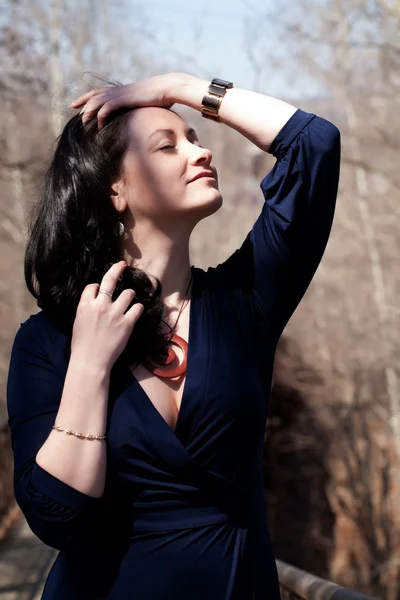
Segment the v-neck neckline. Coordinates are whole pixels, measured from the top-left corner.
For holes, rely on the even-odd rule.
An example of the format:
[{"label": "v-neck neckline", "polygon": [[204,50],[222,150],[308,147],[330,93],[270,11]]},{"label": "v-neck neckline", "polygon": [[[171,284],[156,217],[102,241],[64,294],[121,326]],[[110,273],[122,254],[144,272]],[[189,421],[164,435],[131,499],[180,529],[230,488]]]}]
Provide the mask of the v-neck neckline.
[{"label": "v-neck neckline", "polygon": [[196,267],[191,266],[193,279],[192,284],[192,290],[189,309],[189,317],[188,338],[187,342],[188,346],[187,355],[187,364],[185,380],[183,386],[181,401],[176,420],[174,429],[172,429],[153,403],[147,393],[142,386],[129,367],[127,367],[135,385],[139,388],[142,395],[148,405],[150,405],[150,409],[156,413],[156,417],[160,419],[173,435],[177,436],[178,429],[182,420],[182,414],[183,410],[186,410],[186,396],[188,396],[188,385],[191,372],[191,367],[193,351],[193,346],[195,345],[194,336],[196,329],[194,322],[194,316],[195,312],[194,308],[197,289],[196,288]]}]

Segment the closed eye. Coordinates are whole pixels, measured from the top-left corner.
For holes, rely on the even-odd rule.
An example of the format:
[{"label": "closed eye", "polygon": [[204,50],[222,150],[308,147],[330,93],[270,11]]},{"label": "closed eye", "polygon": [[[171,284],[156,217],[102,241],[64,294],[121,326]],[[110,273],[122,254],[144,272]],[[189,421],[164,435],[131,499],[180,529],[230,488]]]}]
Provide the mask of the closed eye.
[{"label": "closed eye", "polygon": [[[166,151],[170,151],[171,149],[175,149],[175,146],[170,144],[168,145],[166,145],[160,148],[160,150]],[[197,146],[201,148],[202,148],[202,146],[197,138],[191,143],[192,143]]]}]

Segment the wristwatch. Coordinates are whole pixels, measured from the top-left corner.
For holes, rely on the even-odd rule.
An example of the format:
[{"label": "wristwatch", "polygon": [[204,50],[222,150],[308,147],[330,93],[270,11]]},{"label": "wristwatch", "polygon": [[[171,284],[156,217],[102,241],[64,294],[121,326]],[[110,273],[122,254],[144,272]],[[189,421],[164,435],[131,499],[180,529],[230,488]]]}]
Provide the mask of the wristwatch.
[{"label": "wristwatch", "polygon": [[202,100],[201,111],[203,117],[213,119],[211,120],[219,121],[219,110],[222,100],[226,93],[226,90],[233,87],[233,83],[222,79],[214,78],[208,87],[208,89]]}]

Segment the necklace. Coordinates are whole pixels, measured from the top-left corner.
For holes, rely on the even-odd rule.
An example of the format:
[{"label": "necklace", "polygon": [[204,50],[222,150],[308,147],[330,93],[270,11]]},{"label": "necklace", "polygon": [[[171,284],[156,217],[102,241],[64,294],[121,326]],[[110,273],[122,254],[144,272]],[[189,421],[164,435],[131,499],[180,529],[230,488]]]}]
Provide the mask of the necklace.
[{"label": "necklace", "polygon": [[[148,357],[141,359],[146,368],[156,375],[163,378],[173,378],[181,375],[186,372],[187,366],[188,343],[180,336],[173,331],[175,330],[180,316],[185,304],[187,294],[188,294],[193,278],[193,271],[191,271],[191,275],[188,287],[186,292],[174,326],[172,327],[165,321],[161,319],[170,329],[170,333],[164,334],[164,338],[169,342],[167,358],[165,359],[160,359],[158,364]],[[173,346],[174,345],[181,349],[182,356],[182,360],[180,363]]]}]

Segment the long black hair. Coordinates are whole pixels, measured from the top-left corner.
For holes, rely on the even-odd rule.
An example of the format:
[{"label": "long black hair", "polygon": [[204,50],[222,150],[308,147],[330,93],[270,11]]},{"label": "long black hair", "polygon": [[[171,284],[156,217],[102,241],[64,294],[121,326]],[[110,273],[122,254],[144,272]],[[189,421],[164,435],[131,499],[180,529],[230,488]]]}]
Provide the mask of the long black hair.
[{"label": "long black hair", "polygon": [[[72,330],[81,294],[87,283],[100,283],[106,271],[115,263],[121,260],[120,239],[114,232],[119,215],[111,200],[111,186],[121,173],[122,163],[128,145],[128,120],[132,109],[123,108],[111,114],[103,128],[99,130],[96,116],[83,124],[80,114],[76,114],[69,119],[56,141],[56,149],[44,176],[42,190],[32,210],[24,261],[24,271],[26,284],[38,305],[58,328],[68,334],[71,342]],[[138,301],[144,305],[144,309],[119,360],[130,364],[136,363],[145,357],[166,357],[167,350],[165,338],[159,329],[163,310],[161,298],[162,283],[155,276],[152,281],[145,271],[128,265],[117,283],[113,298],[117,298],[124,289],[131,288],[137,292],[132,304]]]}]

